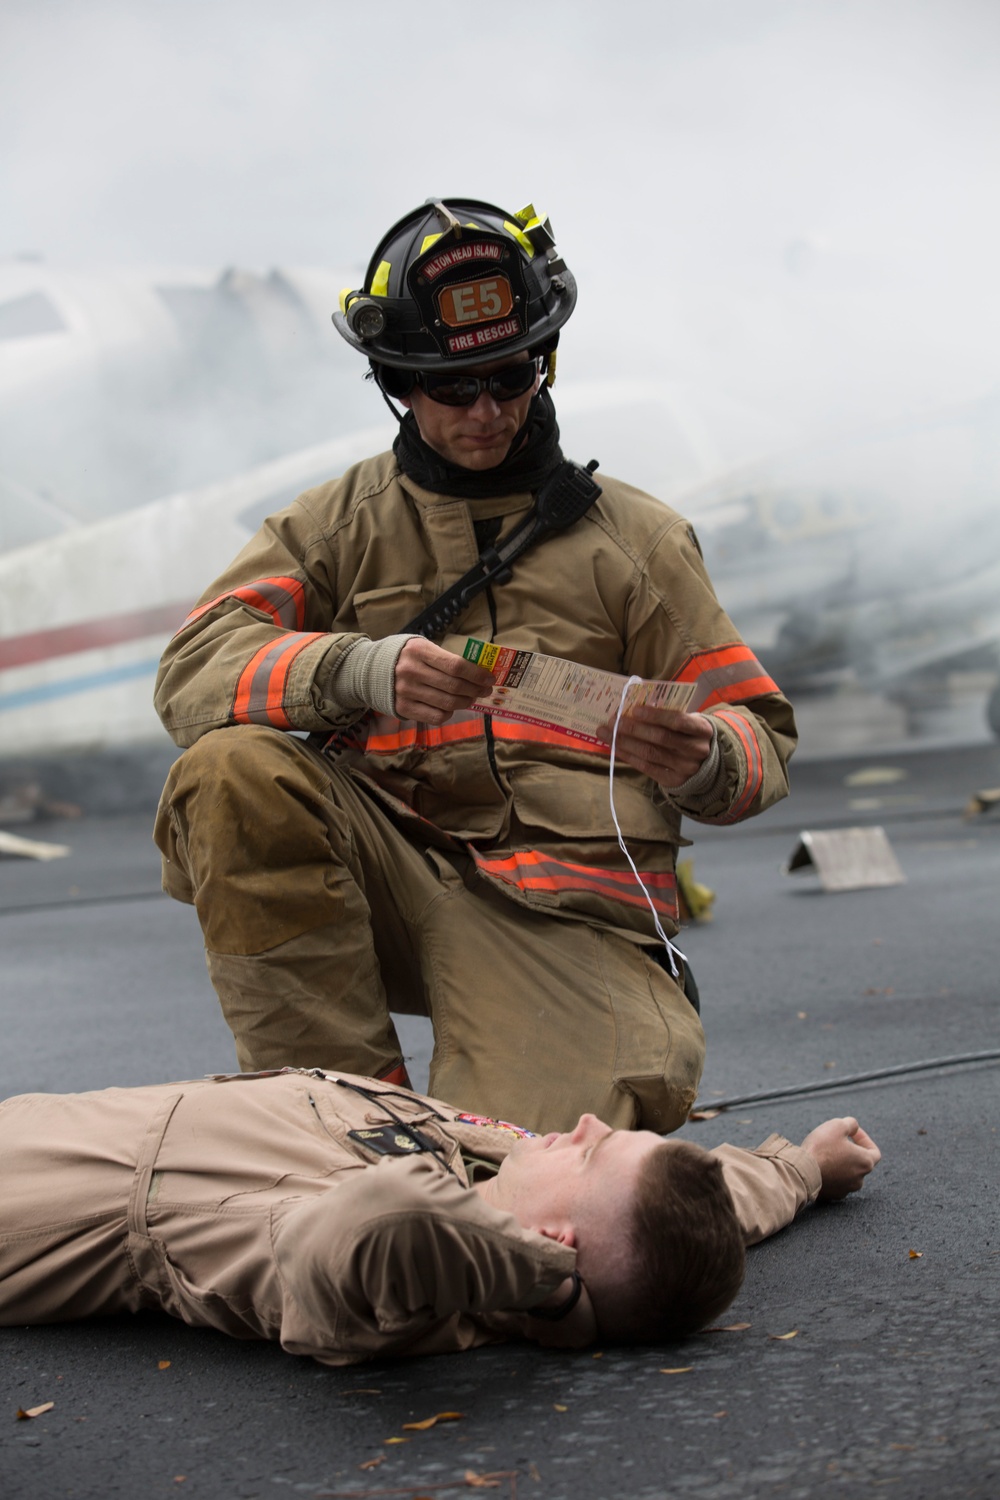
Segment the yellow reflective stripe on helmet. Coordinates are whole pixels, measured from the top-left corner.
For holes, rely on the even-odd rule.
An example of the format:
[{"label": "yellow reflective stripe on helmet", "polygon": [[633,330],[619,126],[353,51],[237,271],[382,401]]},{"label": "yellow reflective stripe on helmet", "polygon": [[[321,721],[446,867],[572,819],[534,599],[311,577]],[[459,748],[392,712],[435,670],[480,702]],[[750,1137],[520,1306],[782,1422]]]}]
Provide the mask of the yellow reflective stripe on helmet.
[{"label": "yellow reflective stripe on helmet", "polygon": [[533,204],[529,204],[515,212],[514,216],[522,225],[526,225],[537,217]]},{"label": "yellow reflective stripe on helmet", "polygon": [[343,288],[339,295],[339,308],[342,313],[346,314],[347,308],[350,300],[359,294],[353,289],[347,288]]},{"label": "yellow reflective stripe on helmet", "polygon": [[388,283],[391,270],[391,263],[383,260],[378,267],[372,280],[369,295],[386,297],[388,293]]},{"label": "yellow reflective stripe on helmet", "polygon": [[518,242],[529,259],[533,258],[536,252],[531,242],[523,232],[520,226],[507,220],[503,220],[503,228],[509,232]]}]

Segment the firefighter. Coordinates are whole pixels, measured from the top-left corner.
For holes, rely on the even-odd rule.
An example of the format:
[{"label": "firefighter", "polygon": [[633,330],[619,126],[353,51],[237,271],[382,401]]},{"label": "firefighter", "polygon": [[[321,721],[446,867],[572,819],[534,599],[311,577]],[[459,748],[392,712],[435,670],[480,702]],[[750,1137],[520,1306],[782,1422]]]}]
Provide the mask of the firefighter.
[{"label": "firefighter", "polygon": [[[406,1072],[390,1011],[429,1015],[434,1026],[431,1091],[467,1107],[567,1129],[588,1110],[612,1126],[668,1132],[683,1121],[697,1089],[705,1049],[692,978],[672,941],[679,929],[675,864],[682,818],[724,825],[755,815],[785,795],[795,732],[791,709],[717,603],[690,524],[659,501],[601,473],[598,481],[563,458],[551,392],[559,334],[577,302],[576,281],[556,248],[550,224],[530,206],[515,214],[473,199],[430,200],[391,228],[376,248],[361,288],[344,293],[334,321],[400,421],[394,448],[307,492],[268,521],[206,593],[164,652],[155,697],[164,725],[185,750],[164,790],[156,827],[167,891],[198,909],[209,969],[244,1070],[290,1065],[342,1068],[406,1084]],[[477,712],[490,674],[432,638],[443,622],[466,637],[537,651],[606,671],[694,685],[688,711],[638,708],[620,720],[612,810],[607,727],[602,744]],[[625,263],[649,252],[616,223],[607,250]]]}]

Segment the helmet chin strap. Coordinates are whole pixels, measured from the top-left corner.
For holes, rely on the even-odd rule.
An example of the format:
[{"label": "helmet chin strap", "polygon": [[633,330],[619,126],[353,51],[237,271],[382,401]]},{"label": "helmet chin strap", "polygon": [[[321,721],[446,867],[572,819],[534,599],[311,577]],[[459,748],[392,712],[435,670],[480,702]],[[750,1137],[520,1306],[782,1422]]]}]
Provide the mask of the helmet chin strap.
[{"label": "helmet chin strap", "polygon": [[396,420],[401,426],[405,418],[405,413],[400,413],[397,409],[392,400],[386,393],[376,378],[379,391],[388,408]]}]

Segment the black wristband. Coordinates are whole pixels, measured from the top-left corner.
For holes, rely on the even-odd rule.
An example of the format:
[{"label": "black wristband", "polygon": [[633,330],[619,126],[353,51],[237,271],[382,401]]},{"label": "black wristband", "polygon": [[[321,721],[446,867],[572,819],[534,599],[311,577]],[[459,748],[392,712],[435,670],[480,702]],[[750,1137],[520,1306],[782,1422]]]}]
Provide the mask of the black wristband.
[{"label": "black wristband", "polygon": [[583,1284],[578,1271],[574,1269],[570,1274],[573,1284],[570,1292],[562,1302],[553,1308],[536,1308],[531,1310],[529,1316],[548,1321],[559,1321],[565,1319],[574,1309],[579,1301],[583,1288]]}]

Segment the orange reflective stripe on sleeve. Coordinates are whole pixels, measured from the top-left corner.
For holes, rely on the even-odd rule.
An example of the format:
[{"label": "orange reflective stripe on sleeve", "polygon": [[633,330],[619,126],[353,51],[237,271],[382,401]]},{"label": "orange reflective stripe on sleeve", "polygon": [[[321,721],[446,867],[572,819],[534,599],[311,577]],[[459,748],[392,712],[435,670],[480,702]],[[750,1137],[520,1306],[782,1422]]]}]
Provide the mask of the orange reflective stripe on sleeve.
[{"label": "orange reflective stripe on sleeve", "polygon": [[[630,905],[645,907],[647,902],[631,871],[619,871],[567,862],[535,850],[521,850],[499,857],[492,858],[470,846],[470,850],[478,868],[485,874],[527,891],[567,892],[571,891],[588,892]],[[658,913],[676,921],[678,916],[676,878],[673,872],[653,872],[643,871],[642,881]]]},{"label": "orange reflective stripe on sleeve", "polygon": [[692,708],[703,711],[718,704],[739,702],[780,691],[777,685],[767,674],[751,650],[742,642],[720,648],[694,653],[676,674],[676,681],[697,683],[698,689]]},{"label": "orange reflective stripe on sleeve", "polygon": [[323,633],[293,633],[289,632],[259,649],[240,674],[233,709],[234,722],[263,724],[282,729],[294,728],[283,706],[288,673],[296,657],[313,642],[325,638]]},{"label": "orange reflective stripe on sleeve", "polygon": [[186,618],[182,629],[227,599],[234,599],[270,615],[276,624],[288,629],[301,629],[305,618],[305,593],[303,583],[291,577],[273,577],[255,581],[220,595],[193,610]]},{"label": "orange reflective stripe on sleeve", "polygon": [[713,717],[724,722],[736,735],[743,747],[747,764],[746,784],[742,794],[729,812],[716,821],[727,823],[737,821],[742,817],[760,790],[763,779],[763,762],[759,743],[752,723],[740,714],[725,710],[718,710]]}]

